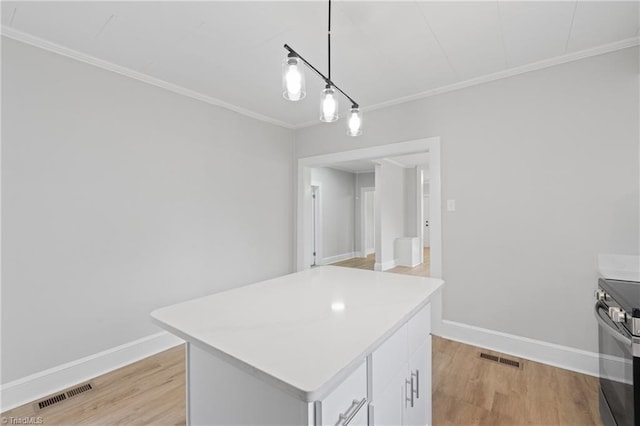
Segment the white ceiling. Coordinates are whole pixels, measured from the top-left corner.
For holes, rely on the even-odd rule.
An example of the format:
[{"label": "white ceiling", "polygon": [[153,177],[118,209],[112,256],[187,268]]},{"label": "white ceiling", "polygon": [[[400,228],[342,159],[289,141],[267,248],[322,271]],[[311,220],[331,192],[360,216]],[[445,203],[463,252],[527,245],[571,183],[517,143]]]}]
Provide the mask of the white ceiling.
[{"label": "white ceiling", "polygon": [[[281,65],[286,53],[282,46],[287,43],[322,71],[326,71],[327,2],[309,1],[287,2],[150,2],[17,2],[3,1],[1,6],[3,34],[25,40],[30,35],[190,90],[211,99],[289,126],[296,126],[317,122],[321,79],[307,72],[307,98],[297,103],[285,101],[281,94]],[[366,109],[536,62],[633,38],[637,39],[640,28],[637,2],[575,2],[499,2],[493,1],[457,2],[388,1],[369,2],[334,0],[332,23],[332,79]],[[345,101],[339,106],[343,112],[350,107]]]},{"label": "white ceiling", "polygon": [[429,167],[429,152],[422,152],[420,153],[410,154],[406,155],[374,159],[364,159],[348,161],[331,164],[329,167],[336,169],[353,173],[363,173],[374,172],[375,168],[375,164],[381,161],[386,160],[391,162],[399,167],[408,168],[419,166]]}]

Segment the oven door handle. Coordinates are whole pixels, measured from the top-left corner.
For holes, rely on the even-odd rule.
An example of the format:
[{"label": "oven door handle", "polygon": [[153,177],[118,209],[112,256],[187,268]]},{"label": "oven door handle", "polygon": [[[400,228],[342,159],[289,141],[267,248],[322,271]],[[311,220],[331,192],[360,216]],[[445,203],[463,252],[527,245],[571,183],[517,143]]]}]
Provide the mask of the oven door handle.
[{"label": "oven door handle", "polygon": [[[614,325],[612,321],[609,317],[605,310],[600,303],[595,303],[594,314],[598,322],[604,329],[608,330],[611,335],[617,340],[621,343],[627,346],[632,347],[632,339],[623,335],[621,331]],[[604,317],[601,312],[601,311],[605,311]]]}]

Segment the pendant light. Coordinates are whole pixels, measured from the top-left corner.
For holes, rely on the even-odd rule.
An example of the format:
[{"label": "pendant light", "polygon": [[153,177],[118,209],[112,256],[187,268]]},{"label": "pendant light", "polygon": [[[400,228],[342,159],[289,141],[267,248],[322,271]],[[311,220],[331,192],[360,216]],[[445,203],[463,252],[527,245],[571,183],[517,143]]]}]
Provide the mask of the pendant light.
[{"label": "pendant light", "polygon": [[288,100],[293,101],[297,101],[302,99],[306,96],[305,85],[305,78],[301,68],[300,58],[290,53],[283,63],[282,79],[283,85],[283,97]]},{"label": "pendant light", "polygon": [[347,123],[348,124],[347,133],[350,136],[358,136],[362,134],[362,115],[358,107],[354,105],[351,109],[349,115]]},{"label": "pendant light", "polygon": [[283,63],[282,72],[283,97],[288,100],[295,101],[303,99],[306,94],[304,73],[301,68],[302,63],[309,67],[319,76],[325,81],[325,87],[322,92],[320,106],[320,120],[323,122],[336,122],[339,118],[339,102],[337,96],[337,91],[344,96],[351,102],[352,106],[349,114],[347,118],[347,134],[351,136],[358,136],[362,134],[362,115],[359,105],[348,95],[331,80],[331,0],[328,0],[328,32],[327,36],[328,44],[328,76],[324,75],[316,68],[285,43],[284,48],[289,52]]},{"label": "pendant light", "polygon": [[320,120],[324,122],[333,122],[338,120],[338,110],[339,106],[338,101],[335,94],[335,91],[328,83],[322,93],[321,99],[320,114]]}]

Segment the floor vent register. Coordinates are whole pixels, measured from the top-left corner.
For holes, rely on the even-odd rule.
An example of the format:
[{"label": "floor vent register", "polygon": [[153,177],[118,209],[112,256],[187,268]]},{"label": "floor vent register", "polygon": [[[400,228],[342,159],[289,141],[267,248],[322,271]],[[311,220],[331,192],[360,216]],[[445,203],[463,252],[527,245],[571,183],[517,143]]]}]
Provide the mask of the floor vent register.
[{"label": "floor vent register", "polygon": [[93,385],[90,383],[86,383],[86,384],[73,388],[69,390],[52,396],[40,401],[36,403],[37,409],[43,409],[59,403],[75,396],[93,389]]},{"label": "floor vent register", "polygon": [[520,363],[521,362],[499,356],[490,354],[482,352],[480,352],[479,357],[491,361],[500,363],[504,365],[511,366],[516,368],[520,368]]}]

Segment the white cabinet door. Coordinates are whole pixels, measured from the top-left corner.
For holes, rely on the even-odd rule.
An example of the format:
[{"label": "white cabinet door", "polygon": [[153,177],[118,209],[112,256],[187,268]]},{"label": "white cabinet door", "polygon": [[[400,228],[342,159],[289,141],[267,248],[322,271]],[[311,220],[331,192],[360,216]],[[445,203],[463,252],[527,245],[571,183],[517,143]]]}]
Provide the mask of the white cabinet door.
[{"label": "white cabinet door", "polygon": [[373,391],[372,412],[368,423],[373,426],[388,425],[398,426],[403,425],[422,426],[431,425],[431,338],[430,334],[431,320],[430,305],[427,305],[385,342],[372,354],[373,366]]},{"label": "white cabinet door", "polygon": [[405,381],[407,377],[408,367],[406,363],[382,392],[377,395],[373,402],[372,418],[369,424],[377,426],[397,426],[403,424],[405,385]]},{"label": "white cabinet door", "polygon": [[425,426],[431,424],[431,373],[430,368],[431,364],[430,360],[431,356],[431,335],[412,356],[409,363],[409,371],[410,375],[413,379],[413,389],[408,391],[409,406],[406,410],[407,414],[404,424],[412,426]]}]

